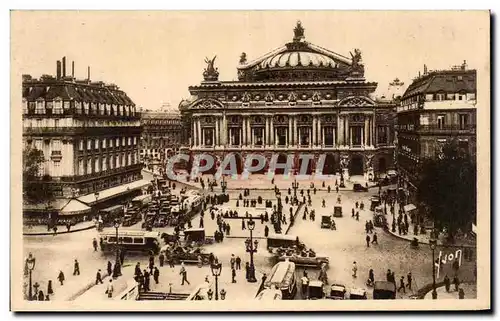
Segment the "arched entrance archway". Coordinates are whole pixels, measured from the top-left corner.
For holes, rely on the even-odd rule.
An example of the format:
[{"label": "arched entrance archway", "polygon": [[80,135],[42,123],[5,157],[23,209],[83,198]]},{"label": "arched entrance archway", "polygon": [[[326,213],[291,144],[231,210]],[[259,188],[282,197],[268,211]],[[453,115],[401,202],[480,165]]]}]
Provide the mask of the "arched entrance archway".
[{"label": "arched entrance archway", "polygon": [[351,176],[358,175],[362,175],[364,174],[363,169],[363,156],[359,155],[353,155],[349,163],[349,175]]},{"label": "arched entrance archway", "polygon": [[[208,174],[209,175],[213,175],[216,173],[217,169],[217,158],[215,157],[213,157],[213,161],[214,159],[212,166],[208,169],[204,171],[199,171],[204,175]],[[205,166],[206,166],[207,162],[207,160],[205,159],[200,159],[200,167]]]},{"label": "arched entrance archway", "polygon": [[299,157],[297,172],[300,175],[312,175],[313,169],[313,159],[307,159],[307,167],[305,171],[306,172],[302,172],[302,166],[304,159],[300,158]]},{"label": "arched entrance archway", "polygon": [[335,168],[336,170],[335,162],[335,158],[333,154],[329,153],[325,156],[325,159],[323,167],[323,175],[331,175],[335,174]]},{"label": "arched entrance archway", "polygon": [[[280,154],[277,159],[276,166],[274,173],[277,175],[283,175],[284,173],[284,165],[286,165],[287,161],[287,155],[285,154]],[[279,167],[281,168],[278,168]]]},{"label": "arched entrance archway", "polygon": [[386,173],[387,171],[387,165],[386,158],[384,157],[380,157],[378,161],[378,172],[381,173]]}]

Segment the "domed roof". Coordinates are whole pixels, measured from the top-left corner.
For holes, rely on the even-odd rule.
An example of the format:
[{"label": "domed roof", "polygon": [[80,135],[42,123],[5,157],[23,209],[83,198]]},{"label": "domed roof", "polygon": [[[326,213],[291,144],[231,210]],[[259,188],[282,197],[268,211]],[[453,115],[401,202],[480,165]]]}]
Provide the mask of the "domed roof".
[{"label": "domed roof", "polygon": [[325,67],[338,68],[338,64],[335,60],[330,57],[320,53],[315,52],[299,51],[287,51],[285,52],[279,53],[265,59],[260,63],[260,68],[271,68],[294,67],[300,66],[319,67]]}]

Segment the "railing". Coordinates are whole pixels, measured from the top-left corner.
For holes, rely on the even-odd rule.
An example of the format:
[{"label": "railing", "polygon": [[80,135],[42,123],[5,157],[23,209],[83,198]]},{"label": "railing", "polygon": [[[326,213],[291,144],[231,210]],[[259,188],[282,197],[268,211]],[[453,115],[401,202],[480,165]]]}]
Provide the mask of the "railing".
[{"label": "railing", "polygon": [[443,133],[468,133],[475,134],[476,130],[476,125],[472,124],[467,124],[469,125],[445,125],[441,126],[437,125],[424,125],[416,126],[416,130],[420,132]]},{"label": "railing", "polygon": [[28,113],[23,114],[24,117],[28,116],[42,116],[45,118],[60,118],[66,116],[73,116],[76,118],[97,118],[115,120],[139,120],[143,114],[141,112],[137,112],[133,115],[129,114],[130,115],[117,115],[116,112],[111,115],[110,114],[93,111],[85,111],[72,108],[70,109],[64,109],[59,113],[55,113],[51,111],[47,110],[43,113],[36,113],[34,109],[28,109]]}]

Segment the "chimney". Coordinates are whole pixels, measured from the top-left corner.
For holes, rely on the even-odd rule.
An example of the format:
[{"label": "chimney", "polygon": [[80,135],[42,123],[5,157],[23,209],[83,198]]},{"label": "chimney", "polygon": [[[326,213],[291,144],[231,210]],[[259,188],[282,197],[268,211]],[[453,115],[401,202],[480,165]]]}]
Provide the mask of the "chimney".
[{"label": "chimney", "polygon": [[462,66],[462,70],[466,70],[467,69],[467,65],[466,60],[464,60]]},{"label": "chimney", "polygon": [[88,66],[88,75],[87,80],[90,81],[90,66]]},{"label": "chimney", "polygon": [[75,64],[73,60],[72,63],[72,75],[71,73],[72,77],[73,79],[74,77],[74,70]]},{"label": "chimney", "polygon": [[424,75],[427,75],[428,71],[426,64],[424,64]]},{"label": "chimney", "polygon": [[63,57],[62,60],[62,77],[65,78],[66,76],[66,57]]},{"label": "chimney", "polygon": [[58,60],[57,63],[56,74],[56,78],[58,81],[61,77],[61,61]]}]

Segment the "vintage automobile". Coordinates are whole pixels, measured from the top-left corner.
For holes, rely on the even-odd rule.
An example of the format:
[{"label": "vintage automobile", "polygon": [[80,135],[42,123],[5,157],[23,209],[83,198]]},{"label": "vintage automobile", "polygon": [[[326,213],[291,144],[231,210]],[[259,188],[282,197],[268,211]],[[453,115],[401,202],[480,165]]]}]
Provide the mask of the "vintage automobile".
[{"label": "vintage automobile", "polygon": [[205,233],[205,229],[201,228],[193,229],[195,228],[191,229],[188,229],[184,230],[184,240],[188,243],[194,243],[200,246],[204,244],[213,244],[214,242],[214,238],[210,236],[206,236]]},{"label": "vintage automobile", "polygon": [[314,280],[309,282],[308,289],[308,299],[312,299],[313,300],[318,299],[322,299],[326,296],[325,295],[323,287],[323,282],[322,282],[318,280]]},{"label": "vintage automobile", "polygon": [[330,299],[339,300],[344,300],[346,295],[346,288],[344,285],[340,284],[332,284],[330,288],[330,293],[329,297]]},{"label": "vintage automobile", "polygon": [[171,252],[171,258],[177,263],[185,262],[186,263],[198,263],[198,256],[201,256],[202,262],[204,265],[209,264],[209,254],[205,253],[203,249],[201,248],[192,249],[187,247],[177,246]]},{"label": "vintage automobile", "polygon": [[[127,252],[135,252],[152,253],[156,254],[159,253],[160,247],[160,234],[157,232],[148,232],[133,230],[120,230],[118,232],[118,239],[119,247],[123,249]],[[116,245],[117,241],[115,229],[109,229],[100,233],[100,237],[102,241],[101,250],[105,252],[112,252],[116,251]]]},{"label": "vintage automobile", "polygon": [[291,248],[304,247],[304,244],[299,241],[298,237],[292,235],[276,234],[270,234],[267,238],[267,248],[270,253],[276,253],[277,250],[285,248],[286,249]]},{"label": "vintage automobile", "polygon": [[313,250],[305,250],[300,253],[290,249],[285,251],[279,251],[276,255],[278,261],[284,261],[288,260],[296,264],[297,266],[302,267],[320,268],[324,264],[329,265],[329,259],[327,256],[321,255],[316,254]]},{"label": "vintage automobile", "polygon": [[349,292],[349,299],[352,300],[366,300],[367,298],[367,294],[365,289],[361,288],[351,288]]},{"label": "vintage automobile", "polygon": [[354,185],[353,183],[353,191],[356,192],[367,192],[368,190],[368,188],[364,186],[359,183],[355,183]]},{"label": "vintage automobile", "polygon": [[388,224],[386,216],[382,214],[378,213],[374,213],[373,218],[373,223],[375,227],[387,228],[388,226]]},{"label": "vintage automobile", "polygon": [[394,283],[385,281],[376,281],[374,282],[373,293],[373,299],[377,300],[384,299],[395,299],[396,297],[396,286]]},{"label": "vintage automobile", "polygon": [[325,215],[323,215],[321,221],[321,228],[325,228],[330,229],[332,225],[332,223],[331,216]]},{"label": "vintage automobile", "polygon": [[372,196],[370,199],[370,210],[373,211],[379,206],[380,206],[381,202],[380,197],[376,196]]},{"label": "vintage automobile", "polygon": [[167,244],[171,243],[175,243],[178,240],[175,234],[162,233],[161,236],[161,237],[164,241]]},{"label": "vintage automobile", "polygon": [[334,206],[334,211],[333,216],[336,217],[341,217],[343,216],[342,211],[342,206]]},{"label": "vintage automobile", "polygon": [[285,262],[280,262],[273,266],[268,279],[265,281],[264,286],[265,289],[276,289],[281,290],[283,299],[293,299],[296,293],[297,289],[295,272],[296,268],[294,263],[289,261],[283,261]]}]

